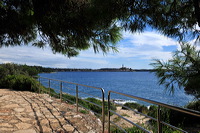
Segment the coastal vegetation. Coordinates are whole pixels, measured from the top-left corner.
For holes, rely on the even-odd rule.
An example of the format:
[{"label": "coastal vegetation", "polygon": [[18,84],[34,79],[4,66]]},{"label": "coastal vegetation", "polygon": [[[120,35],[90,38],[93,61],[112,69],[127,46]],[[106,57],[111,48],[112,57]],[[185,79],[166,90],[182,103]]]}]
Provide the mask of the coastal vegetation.
[{"label": "coastal vegetation", "polygon": [[[0,88],[9,88],[17,90],[30,91],[38,92],[43,93],[47,93],[57,98],[60,98],[60,94],[57,92],[52,88],[48,88],[41,85],[36,79],[32,77],[36,75],[43,70],[47,71],[50,69],[45,70],[46,69],[37,66],[33,66],[21,65],[10,63],[6,63],[8,64],[1,64],[0,67],[1,78],[0,81]],[[175,126],[177,126],[184,129],[183,127],[191,127],[195,126],[199,124],[199,118],[192,117],[179,112],[178,112],[163,108],[162,111],[163,115],[162,116],[162,120],[166,122]],[[148,109],[146,106],[135,103],[127,103],[123,105],[126,106],[132,109],[136,109],[137,111],[150,116],[156,118],[157,107],[155,106],[150,106]],[[86,98],[85,100],[79,99],[79,105],[80,105],[96,113],[101,114],[103,109],[86,101],[89,101],[96,104],[101,106],[102,105],[102,101],[94,98]],[[62,93],[62,100],[65,101],[69,101],[67,102],[73,104],[76,102],[76,98],[77,97]],[[185,106],[186,108],[195,110],[199,111],[200,104],[198,100],[197,102],[192,102]],[[129,132],[136,132],[140,133],[141,132],[138,128],[134,127],[132,128],[126,128],[125,130]],[[105,102],[105,112],[104,112],[107,116],[108,111],[108,107],[107,109],[108,104],[109,103]],[[172,130],[164,126],[163,130],[167,132],[172,132]],[[150,121],[150,126],[154,126],[156,125],[155,121]],[[116,128],[112,128],[113,133],[114,132],[120,132],[120,130]],[[112,110],[116,110],[116,106],[112,103],[111,108]],[[89,112],[85,110],[80,108],[80,110],[79,111],[83,113]],[[125,116],[129,116],[126,114],[122,115]],[[122,109],[127,109],[123,107],[122,107]],[[151,130],[155,130],[152,127]]]},{"label": "coastal vegetation", "polygon": [[[200,129],[199,128],[199,118],[194,116],[179,112],[179,111],[172,110],[167,108],[161,107],[162,112],[161,119],[162,121],[174,126],[192,133],[199,133]],[[149,107],[135,103],[125,103],[122,107],[123,110],[127,110],[131,109],[146,115],[157,119],[157,114],[158,106],[154,105],[150,105]],[[140,123],[136,123],[138,124],[153,132],[158,132],[157,129],[157,121],[150,119],[148,124],[146,125]],[[166,133],[181,133],[180,131],[176,130],[164,125],[162,125],[162,131]],[[129,127],[125,128],[125,131],[133,133],[144,133],[143,131],[134,126],[133,127]],[[199,104],[199,100],[198,103],[189,103],[189,104],[185,106],[185,108],[192,109],[196,108],[196,105]],[[120,132],[118,133],[124,132],[119,129],[115,127],[112,127],[112,132],[116,133]],[[134,113],[132,110],[132,114]]]},{"label": "coastal vegetation", "polygon": [[154,67],[156,76],[159,78],[159,84],[165,85],[166,89],[172,93],[173,93],[175,89],[179,88],[180,89],[184,89],[186,93],[195,96],[196,100],[200,100],[200,50],[197,49],[196,46],[193,46],[187,43],[183,43],[180,50],[176,50],[173,54],[172,58],[165,62],[161,60],[157,59],[155,59],[153,63],[151,65]]},{"label": "coastal vegetation", "polygon": [[33,78],[31,77],[38,74],[39,70],[38,70],[34,67],[29,66],[25,65],[20,65],[11,63],[7,63],[5,64],[1,64],[0,67],[0,88],[7,88],[21,90],[35,91],[31,89],[34,88],[38,88],[37,85],[37,81]]},{"label": "coastal vegetation", "polygon": [[[165,62],[158,59],[156,59],[152,65],[154,66],[156,75],[159,79],[159,84],[161,84],[165,85],[166,89],[167,90],[171,92],[173,94],[174,90],[179,88],[180,89],[184,89],[185,91],[188,95],[192,95],[195,97],[194,102],[189,103],[186,107],[195,110],[200,111],[200,50],[197,49],[196,46],[191,46],[191,45],[187,43],[183,43],[180,50],[175,51],[173,54],[173,58]],[[191,123],[187,123],[192,120],[192,123],[197,123],[195,118],[185,118],[188,116],[185,116],[181,113],[174,112],[170,112],[170,117],[173,117],[174,124],[182,122],[183,126],[192,124]]]},{"label": "coastal vegetation", "polygon": [[[200,50],[196,48],[198,47],[196,46],[192,46],[191,44],[187,43],[182,43],[180,46],[181,49],[174,52],[172,58],[165,62],[159,59],[155,59],[153,63],[151,65],[154,67],[156,76],[158,77],[160,86],[161,85],[165,85],[166,91],[168,91],[172,94],[174,93],[175,89],[184,89],[184,90],[188,95],[192,95],[195,97],[194,101],[185,106],[186,108],[194,110],[200,111]],[[199,122],[200,118],[196,118],[179,112],[170,110],[166,110],[166,111],[168,115],[167,121],[168,121],[172,124],[178,126],[178,125],[183,127],[190,126],[198,125],[199,127]]]},{"label": "coastal vegetation", "polygon": [[[36,79],[32,76],[37,76],[38,73],[45,72],[51,72],[55,70],[55,69],[50,68],[46,68],[38,66],[34,66],[22,65],[11,63],[7,63],[5,64],[0,64],[0,88],[8,88],[16,90],[25,91],[31,91],[45,93],[49,93],[50,91],[50,95],[55,97],[59,98],[60,95],[53,89],[51,88],[47,88],[40,84],[37,79]],[[79,104],[86,108],[87,108],[95,112],[100,114],[102,113],[102,109],[99,107],[92,104],[81,99],[79,99]],[[74,102],[68,102],[74,105],[76,98],[77,97],[66,94],[63,94],[62,96],[63,100],[72,101]],[[94,98],[88,98],[84,100],[87,100],[96,104],[101,105],[102,105],[102,101],[98,100]],[[105,112],[107,115],[107,108],[108,104],[109,103],[105,102],[105,107],[106,107]],[[112,109],[115,109],[115,107],[111,105]]]},{"label": "coastal vegetation", "polygon": [[[132,32],[143,32],[146,28],[150,27],[155,29],[166,36],[175,38],[180,41],[184,41],[187,37],[195,38],[199,44],[200,34],[198,27],[200,27],[200,0],[167,0],[163,1],[155,0],[148,1],[138,0],[66,0],[58,1],[42,0],[23,0],[19,1],[9,0],[4,0],[0,2],[0,47],[6,46],[29,45],[35,46],[41,48],[48,46],[51,48],[53,53],[60,53],[69,57],[77,56],[81,50],[85,50],[91,47],[97,52],[102,51],[104,54],[112,50],[117,53],[117,48],[116,44],[122,37],[121,30],[128,30]],[[158,59],[152,64],[156,70],[156,74],[160,80],[159,83],[165,85],[167,90],[173,93],[177,87],[182,88],[189,94],[194,95],[197,101],[187,105],[187,108],[194,109],[199,111],[200,89],[200,61],[199,52],[195,47],[190,44],[181,43],[181,50],[177,50],[170,61],[164,62]],[[0,88],[10,88],[19,90],[40,91],[49,91],[48,88],[41,86],[37,80],[31,77],[41,72],[52,72],[51,68],[47,69],[42,67],[22,65],[12,64],[2,64],[0,67]],[[164,119],[169,122],[175,124],[179,124],[182,126],[190,124],[191,119],[179,113],[165,110]],[[143,106],[130,104],[126,105],[139,110],[144,113],[155,113],[156,107],[152,107],[148,110]],[[81,101],[82,105],[99,112],[99,108]],[[129,128],[127,132],[141,132],[134,128]],[[101,101],[90,98],[88,99],[101,105]],[[51,95],[59,96],[53,89],[50,89]],[[63,97],[74,99],[74,98],[64,94]],[[192,122],[196,122],[192,117]]]}]

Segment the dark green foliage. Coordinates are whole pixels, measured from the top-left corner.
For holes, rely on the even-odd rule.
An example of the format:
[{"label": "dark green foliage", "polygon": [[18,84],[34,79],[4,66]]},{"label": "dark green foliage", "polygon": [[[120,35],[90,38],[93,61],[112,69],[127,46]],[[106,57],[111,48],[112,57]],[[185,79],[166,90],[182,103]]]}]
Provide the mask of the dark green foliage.
[{"label": "dark green foliage", "polygon": [[196,47],[186,43],[186,45],[184,42],[181,46],[181,50],[174,51],[173,58],[171,59],[166,62],[164,62],[158,59],[154,60],[154,63],[150,64],[154,66],[156,76],[159,78],[159,84],[162,84],[166,86],[166,89],[173,93],[175,88],[183,88],[187,92],[186,93],[194,95],[198,100],[200,97],[200,52]]},{"label": "dark green foliage", "polygon": [[[174,111],[166,108],[161,108],[161,121],[163,121],[167,123],[180,128],[182,125],[182,120],[178,117],[176,117],[172,116],[172,115]],[[152,117],[156,119],[157,119],[157,115],[158,107],[154,105],[151,105],[149,109],[149,111],[147,115]],[[171,128],[167,126],[162,125],[162,128],[163,132],[168,133],[179,133],[179,132],[174,130]],[[158,132],[157,129],[157,121],[152,120],[148,121],[151,123],[151,128],[154,132]],[[174,119],[178,120],[176,122],[178,123],[174,124]]]},{"label": "dark green foliage", "polygon": [[188,114],[177,112],[179,111],[171,111],[169,115],[170,123],[171,124],[175,126],[188,127],[194,127],[198,124],[199,125],[200,118],[198,117],[193,116]]},{"label": "dark green foliage", "polygon": [[9,70],[7,68],[0,66],[0,79],[1,79],[7,75],[9,74]]},{"label": "dark green foliage", "polygon": [[[128,102],[123,105],[133,109],[138,109],[141,105],[137,103],[130,103]],[[122,107],[122,109],[127,109],[123,107]]]},{"label": "dark green foliage", "polygon": [[84,114],[88,114],[89,112],[85,110],[79,110],[80,113]]},{"label": "dark green foliage", "polygon": [[31,76],[21,75],[9,75],[5,76],[2,80],[1,78],[0,83],[1,88],[8,88],[16,90],[27,91],[38,91],[39,86],[39,82],[33,78],[29,77]]},{"label": "dark green foliage", "polygon": [[53,72],[57,69],[49,68],[45,68],[41,66],[31,66],[18,64],[12,63],[6,63],[4,64],[0,64],[0,78],[1,78],[7,75],[13,75],[20,74],[32,76],[36,76],[38,73],[47,72],[45,73],[52,72]]},{"label": "dark green foliage", "polygon": [[[100,106],[102,106],[102,101],[95,98],[87,98],[85,100],[84,99],[80,99],[79,97],[78,102],[82,106],[95,112],[95,113],[101,114],[102,113],[102,108],[97,106],[93,104],[91,104],[94,103]],[[68,101],[69,103],[74,104],[76,103],[76,97],[75,96],[71,96],[72,95],[64,94],[62,96],[63,97],[63,100]],[[104,103],[105,104],[105,112],[104,112],[106,116],[108,114],[108,103],[106,101]],[[116,110],[116,107],[112,103],[111,108],[112,110]],[[89,101],[93,103],[86,102]],[[69,99],[70,101],[68,101]],[[87,101],[84,101],[87,100]],[[69,102],[72,101],[72,102]]]},{"label": "dark green foliage", "polygon": [[[192,128],[200,126],[199,125],[200,118],[189,115],[165,108],[161,108],[161,120],[167,123],[185,130],[189,129],[190,132],[190,127]],[[158,107],[154,105],[151,105],[148,111],[147,115],[152,117],[156,119],[157,119],[157,111]],[[175,130],[167,126],[162,125],[162,131],[165,133],[180,133],[180,131]],[[157,129],[157,122],[153,120],[150,120],[150,125],[147,129],[154,132],[158,132]],[[125,128],[126,131],[132,133],[143,133],[143,131],[136,127],[131,127],[133,128]],[[141,107],[142,105],[135,104],[131,103],[125,104],[131,108],[136,109]],[[111,130],[112,133],[119,133],[124,132],[122,131],[116,127],[112,127]],[[198,107],[199,102],[196,103],[198,104],[192,103],[187,106],[191,108],[196,108],[196,104]]]},{"label": "dark green foliage", "polygon": [[[66,101],[71,104],[77,103],[76,102],[76,98],[77,97],[73,96],[67,94],[63,94],[62,97],[64,101]],[[70,101],[68,101],[68,100],[69,100]],[[70,102],[71,101],[73,102]]]},{"label": "dark green foliage", "polygon": [[38,74],[39,73],[39,69],[38,71],[37,68],[32,66],[22,65],[11,63],[8,63],[4,64],[0,64],[0,68],[1,78],[2,78],[7,75],[16,75],[21,74],[25,75],[34,76]]},{"label": "dark green foliage", "polygon": [[[170,113],[174,111],[171,110],[166,108],[161,108],[161,120],[167,123],[170,123],[171,124],[172,119],[173,121],[173,117],[169,116],[172,114]],[[157,117],[158,107],[154,105],[151,105],[149,109],[149,113],[148,111],[147,115],[157,119]],[[156,124],[156,121],[152,120],[150,120],[151,123]]]},{"label": "dark green foliage", "polygon": [[[91,109],[92,110],[98,113],[102,113],[102,112],[101,108],[98,107],[90,103],[89,102],[89,106]],[[94,103],[99,105],[102,106],[102,101],[95,98],[88,98],[85,100],[87,100]],[[103,113],[107,114],[108,112],[108,103],[106,100],[104,103],[105,108],[105,112]],[[116,108],[112,103],[110,106],[111,110],[116,110]]]},{"label": "dark green foliage", "polygon": [[31,76],[35,76],[40,72],[36,67],[32,66],[25,65],[21,65],[22,69],[22,71],[26,72]]},{"label": "dark green foliage", "polygon": [[[136,127],[131,127],[133,128],[125,128],[125,131],[129,133],[146,133],[140,129]],[[169,128],[163,127],[162,131],[164,132],[162,133],[180,133],[182,132],[176,131],[175,131]],[[114,133],[125,133],[123,131],[117,128],[111,128],[111,132]],[[153,131],[155,133],[158,131],[150,129],[149,131]]]},{"label": "dark green foliage", "polygon": [[22,74],[26,75],[24,74],[29,74],[25,71],[23,71],[22,67],[19,66],[19,65],[11,63],[8,63],[4,64],[0,64],[0,75],[1,73],[0,77],[3,78],[8,75],[13,75]]},{"label": "dark green foliage", "polygon": [[200,25],[200,13],[199,0],[186,0],[182,1],[176,0],[150,0],[152,1],[144,0],[60,0],[59,2],[55,0],[4,0],[0,2],[0,47],[5,46],[26,45],[30,43],[34,46],[42,48],[49,45],[54,53],[61,53],[69,57],[77,55],[80,50],[84,50],[93,47],[95,52],[101,51],[105,53],[111,49],[116,51],[115,43],[120,40],[121,36],[120,31],[122,29],[129,30],[133,32],[142,32],[148,26],[149,26],[158,30],[163,34],[172,37],[178,38],[179,40],[183,40],[186,35],[189,35],[195,37],[199,36],[199,31],[196,27],[197,24]]},{"label": "dark green foliage", "polygon": [[66,0],[62,0],[58,2],[54,0],[48,1],[50,0],[31,0],[29,1],[25,0],[17,1],[9,0],[5,0],[0,3],[0,36],[1,46],[11,46],[32,43],[32,45],[42,48],[48,44],[51,48],[54,53],[61,53],[69,57],[77,55],[80,50],[84,50],[90,48],[88,47],[93,47],[95,52],[98,52],[100,49],[104,53],[108,52],[110,49],[115,50],[115,44],[121,38],[120,29],[114,22],[115,16],[111,17],[107,11],[108,7],[106,1],[101,1],[101,5],[97,0],[93,1],[81,0],[82,1]]},{"label": "dark green foliage", "polygon": [[[129,133],[145,133],[145,132],[138,128],[134,126],[135,127],[129,128],[125,128],[125,131]],[[123,131],[117,128],[112,127],[111,129],[111,133],[125,133]]]},{"label": "dark green foliage", "polygon": [[[0,67],[0,75],[1,73],[0,80],[0,88],[7,88],[14,89],[18,90],[37,91],[39,83],[34,79],[31,77],[29,77],[33,75],[31,74],[37,74],[37,72],[30,71],[32,70],[27,68],[30,68],[28,67],[23,67],[26,66],[10,63],[6,63],[8,64],[1,64]],[[33,70],[37,71],[34,69],[33,69]]]},{"label": "dark green foliage", "polygon": [[157,118],[157,108],[158,110],[157,106],[153,105],[152,104],[149,108],[149,113],[148,111],[147,115],[152,117],[154,118]]},{"label": "dark green foliage", "polygon": [[200,111],[200,101],[196,101],[194,102],[190,102],[187,106],[186,104],[186,108],[198,111]]},{"label": "dark green foliage", "polygon": [[[126,103],[123,105],[132,109],[137,109],[139,113],[140,112],[146,114],[148,113],[148,108],[146,106],[136,103]],[[122,107],[122,109],[126,109],[128,108]]]},{"label": "dark green foliage", "polygon": [[[163,62],[160,60],[155,60],[155,63],[152,63],[156,71],[155,72],[157,76],[159,79],[159,84],[162,84],[166,86],[166,89],[173,93],[175,89],[179,88],[180,89],[184,89],[186,93],[195,96],[195,97],[197,101],[193,102],[186,106],[187,108],[195,110],[200,111],[200,106],[199,102],[200,98],[200,51],[194,46],[189,45],[191,44],[184,44],[184,42],[181,46],[181,50],[177,50],[174,54],[172,59],[167,61],[168,62]],[[190,126],[198,125],[200,118],[189,115],[175,111],[171,110],[172,111],[167,111],[166,115],[167,114],[169,114],[168,121],[169,119],[170,124],[177,126],[187,127]]]},{"label": "dark green foliage", "polygon": [[[91,104],[94,103],[101,106],[102,104],[103,103],[99,100],[94,98],[88,98],[85,100],[88,100],[86,101],[83,100],[80,102],[81,105],[87,108],[88,108],[96,113],[101,114],[102,110],[103,109],[99,107],[93,104]],[[87,101],[90,101],[91,103],[88,102]]]},{"label": "dark green foliage", "polygon": [[[177,112],[179,111],[172,110],[165,108],[161,108],[161,120],[174,126],[179,127],[183,129],[186,127],[195,127],[199,125],[200,118],[195,116],[189,115],[185,113]],[[149,111],[147,115],[151,116],[152,117],[157,118],[157,108],[158,110],[157,106],[150,106]],[[199,107],[199,101],[196,102],[192,103],[191,103],[188,105],[187,106],[188,109],[197,109],[195,108]],[[155,127],[157,126],[156,121],[152,120],[150,120],[151,124]],[[164,130],[168,130],[171,131],[169,130],[173,131],[168,127],[165,127],[164,125]]]},{"label": "dark green foliage", "polygon": [[[43,70],[45,70],[45,68],[34,66],[21,65],[12,63],[7,63],[5,64],[0,64],[0,88],[7,88],[19,90],[36,91],[38,91],[39,85],[38,81],[35,79],[31,77],[36,75]],[[41,88],[45,89],[44,87]]]}]

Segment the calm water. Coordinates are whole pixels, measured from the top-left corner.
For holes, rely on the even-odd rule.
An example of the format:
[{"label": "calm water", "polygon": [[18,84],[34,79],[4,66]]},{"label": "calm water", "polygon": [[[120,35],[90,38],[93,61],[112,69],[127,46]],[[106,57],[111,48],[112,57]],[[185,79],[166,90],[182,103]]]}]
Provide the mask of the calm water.
[{"label": "calm water", "polygon": [[[58,72],[56,73],[44,73],[38,74],[42,77],[46,77],[49,78],[62,80],[92,86],[103,88],[104,88],[107,98],[107,93],[110,89],[111,90],[128,94],[141,97],[148,99],[173,105],[182,106],[186,105],[188,102],[193,100],[193,96],[187,95],[186,95],[182,89],[176,89],[175,93],[172,95],[169,94],[169,92],[166,92],[164,86],[159,86],[157,82],[158,80],[154,73],[146,72]],[[117,95],[112,95],[111,99],[116,99],[131,100],[147,105],[149,105],[147,103],[143,103],[143,102],[128,98]],[[92,93],[97,93],[94,91],[92,91]]]}]

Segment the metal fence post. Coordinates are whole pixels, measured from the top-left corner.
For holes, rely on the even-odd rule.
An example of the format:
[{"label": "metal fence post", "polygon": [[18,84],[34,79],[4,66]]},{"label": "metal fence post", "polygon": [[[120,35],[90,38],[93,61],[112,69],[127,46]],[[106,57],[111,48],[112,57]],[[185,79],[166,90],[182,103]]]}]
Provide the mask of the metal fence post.
[{"label": "metal fence post", "polygon": [[62,103],[62,80],[60,83],[60,99]]},{"label": "metal fence post", "polygon": [[76,111],[78,114],[78,85],[76,85]]},{"label": "metal fence post", "polygon": [[49,97],[50,95],[50,78],[48,83],[49,91]]},{"label": "metal fence post", "polygon": [[110,92],[108,92],[108,133],[110,133]]},{"label": "metal fence post", "polygon": [[101,88],[102,92],[102,121],[103,131],[102,132],[104,133],[105,129],[105,98],[104,93],[105,95],[103,88]]},{"label": "metal fence post", "polygon": [[157,116],[157,121],[158,133],[162,133],[162,129],[161,120],[161,112],[160,105],[158,105]]}]

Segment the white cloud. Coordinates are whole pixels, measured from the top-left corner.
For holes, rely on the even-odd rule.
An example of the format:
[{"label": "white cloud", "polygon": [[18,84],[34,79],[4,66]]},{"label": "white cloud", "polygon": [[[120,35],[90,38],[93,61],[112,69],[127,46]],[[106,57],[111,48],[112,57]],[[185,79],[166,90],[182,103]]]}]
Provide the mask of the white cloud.
[{"label": "white cloud", "polygon": [[93,48],[85,51],[81,51],[79,56],[70,58],[70,59],[60,54],[53,54],[50,48],[40,49],[35,47],[29,46],[20,46],[4,48],[0,48],[0,63],[12,62],[16,63],[32,65],[39,65],[47,67],[56,67],[67,68],[65,67],[74,68],[91,68],[114,67],[120,67],[122,63],[128,66],[132,66],[134,62],[138,61],[141,63],[136,63],[133,65],[137,64],[138,68],[148,67],[148,63],[150,62],[152,58],[157,58],[166,60],[171,57],[171,51],[165,51],[164,47],[173,46],[177,47],[177,42],[172,39],[166,37],[155,32],[148,32],[148,31],[141,34],[134,34],[126,32],[123,33],[123,40],[119,42],[118,47],[119,45],[119,53],[115,53],[111,52],[104,56],[100,51],[100,53],[94,54]]},{"label": "white cloud", "polygon": [[170,38],[168,38],[155,32],[146,32],[139,34],[134,34],[126,32],[126,33],[122,34],[124,35],[124,41],[121,41],[119,49],[120,52],[118,54],[119,57],[125,57],[123,58],[132,57],[136,57],[142,59],[149,59],[156,58],[166,60],[170,58],[171,58],[171,51],[165,51],[163,47],[173,46],[176,47],[178,46],[178,42]]},{"label": "white cloud", "polygon": [[[4,47],[0,49],[0,63],[5,63],[12,62],[22,64],[35,65],[39,65],[47,67],[65,67],[63,68],[70,67],[87,67],[85,66],[92,63],[101,64],[107,64],[107,61],[100,59],[95,59],[87,58],[79,56],[77,57],[69,58],[63,55],[59,54],[53,54],[50,48],[40,49],[35,47],[29,46],[18,46],[14,47]],[[89,52],[92,54],[94,53]]]},{"label": "white cloud", "polygon": [[134,33],[125,32],[123,35],[124,39],[130,39],[130,42],[134,45],[144,45],[148,44],[149,45],[158,47],[165,46],[177,45],[177,42],[172,39],[162,35],[156,32],[147,32],[149,31],[142,33],[138,33],[132,34]]},{"label": "white cloud", "polygon": [[166,60],[170,58],[171,58],[171,52],[167,52],[156,50],[140,51],[136,48],[122,48],[121,52],[122,50],[122,52],[119,53],[119,56],[125,58],[131,57],[135,57],[141,59],[147,59],[151,60],[153,58],[161,59]]}]

